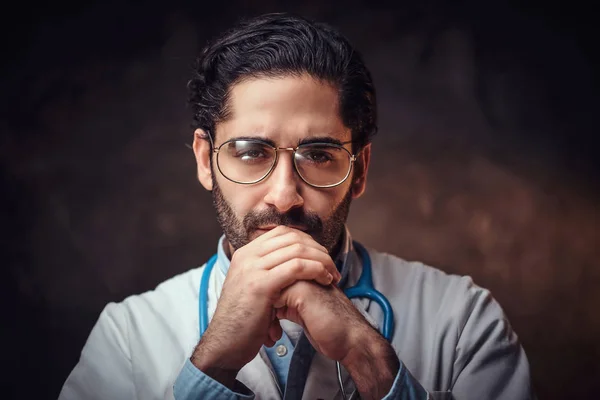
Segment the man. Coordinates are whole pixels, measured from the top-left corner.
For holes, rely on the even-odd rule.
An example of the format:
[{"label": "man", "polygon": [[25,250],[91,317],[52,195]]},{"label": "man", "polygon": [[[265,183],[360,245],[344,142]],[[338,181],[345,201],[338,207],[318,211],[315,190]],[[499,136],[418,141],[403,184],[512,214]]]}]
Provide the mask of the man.
[{"label": "man", "polygon": [[[63,387],[60,399],[130,399],[277,398],[331,399],[359,395],[364,399],[528,399],[531,391],[527,358],[501,309],[487,290],[475,286],[468,277],[449,276],[438,270],[369,249],[364,253],[345,227],[351,201],[364,193],[371,152],[371,136],[377,131],[375,87],[361,57],[341,35],[327,26],[276,13],[244,22],[206,46],[200,57],[190,87],[196,126],[193,144],[199,181],[211,194],[224,235],[218,243],[216,260],[168,280],[152,291],[106,306],[84,347],[80,360]],[[367,298],[348,300],[343,290],[355,285],[364,272],[372,270],[374,287],[390,302],[396,328],[383,320],[391,315]],[[389,329],[389,342],[379,331]]]}]

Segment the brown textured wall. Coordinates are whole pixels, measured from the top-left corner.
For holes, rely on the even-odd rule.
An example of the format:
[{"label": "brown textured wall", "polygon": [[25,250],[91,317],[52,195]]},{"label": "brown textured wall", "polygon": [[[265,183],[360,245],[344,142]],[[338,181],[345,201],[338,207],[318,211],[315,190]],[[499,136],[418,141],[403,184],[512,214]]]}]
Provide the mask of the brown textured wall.
[{"label": "brown textured wall", "polygon": [[[349,224],[355,237],[368,245],[414,260],[420,260],[452,273],[471,275],[477,283],[490,289],[506,311],[529,356],[536,387],[541,399],[594,398],[600,389],[600,266],[600,249],[596,150],[590,137],[598,131],[594,116],[598,101],[592,65],[573,33],[540,21],[536,12],[505,7],[377,6],[352,2],[343,5],[304,4],[290,9],[335,23],[355,42],[371,68],[379,94],[381,129],[376,139],[366,196],[353,204]],[[233,13],[193,6],[82,6],[68,14],[58,8],[45,18],[30,20],[22,47],[14,47],[16,61],[5,66],[2,130],[8,133],[0,141],[4,263],[3,310],[11,323],[1,325],[7,363],[14,366],[2,374],[11,398],[56,397],[103,305],[149,289],[168,277],[203,263],[214,251],[219,232],[208,194],[194,181],[194,160],[185,143],[190,141],[190,117],[185,108],[185,86],[192,56],[207,38],[239,16],[291,7],[266,1],[261,5],[232,7]],[[24,397],[21,385],[33,373],[39,379]]]}]

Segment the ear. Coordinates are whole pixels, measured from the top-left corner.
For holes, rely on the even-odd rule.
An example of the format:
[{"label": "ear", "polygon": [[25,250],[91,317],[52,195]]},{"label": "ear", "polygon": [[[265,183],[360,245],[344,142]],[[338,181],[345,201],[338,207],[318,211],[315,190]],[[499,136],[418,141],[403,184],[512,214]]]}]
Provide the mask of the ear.
[{"label": "ear", "polygon": [[351,188],[352,192],[352,197],[355,198],[361,197],[366,188],[367,174],[370,161],[371,148],[371,144],[369,143],[357,154],[357,158],[354,164],[355,171],[354,169],[352,184]]},{"label": "ear", "polygon": [[197,129],[194,133],[193,148],[197,164],[197,174],[199,182],[201,183],[206,190],[211,191],[213,187],[211,174],[212,175],[210,160],[212,155],[210,143],[207,133],[201,129]]}]

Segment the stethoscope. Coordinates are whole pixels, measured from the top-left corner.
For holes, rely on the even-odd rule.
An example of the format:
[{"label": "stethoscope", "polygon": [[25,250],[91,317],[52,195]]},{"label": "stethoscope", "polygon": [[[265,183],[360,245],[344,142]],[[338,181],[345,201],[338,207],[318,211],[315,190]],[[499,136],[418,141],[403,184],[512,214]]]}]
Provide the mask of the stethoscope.
[{"label": "stethoscope", "polygon": [[[381,308],[383,312],[383,325],[381,333],[390,342],[394,329],[394,317],[391,305],[386,297],[373,287],[371,259],[367,251],[362,245],[355,241],[352,242],[361,260],[363,268],[356,285],[345,289],[344,292],[349,299],[358,298],[366,298],[376,302]],[[210,277],[217,260],[217,253],[208,260],[202,275],[199,290],[199,327],[200,337],[202,337],[206,330],[209,322],[208,311],[208,289]],[[336,366],[338,378],[338,382],[344,399],[348,399],[345,391],[341,374],[340,362],[336,362]],[[353,398],[356,393],[356,389],[350,397]]]}]

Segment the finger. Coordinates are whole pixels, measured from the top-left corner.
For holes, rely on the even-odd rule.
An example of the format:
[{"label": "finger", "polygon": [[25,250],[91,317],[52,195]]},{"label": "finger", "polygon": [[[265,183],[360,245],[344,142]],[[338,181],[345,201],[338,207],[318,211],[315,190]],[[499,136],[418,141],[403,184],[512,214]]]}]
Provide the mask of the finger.
[{"label": "finger", "polygon": [[285,247],[277,250],[266,255],[260,259],[259,264],[262,269],[272,269],[286,262],[296,258],[318,261],[323,265],[334,278],[336,282],[341,278],[341,274],[338,272],[335,264],[329,255],[315,248],[302,243],[293,243]]},{"label": "finger", "polygon": [[272,340],[268,335],[263,344],[264,344],[265,347],[269,347],[269,348],[274,346],[276,342]]},{"label": "finger", "polygon": [[269,230],[258,237],[253,241],[263,240],[263,241],[271,239],[278,236],[284,235],[291,232],[295,232],[307,235],[307,234],[298,229],[291,228],[285,225],[278,225],[274,228]]},{"label": "finger", "polygon": [[[268,269],[273,267],[296,256],[303,258],[310,258],[310,254],[306,255],[302,250],[307,247],[313,248],[323,253],[314,258],[324,263],[338,284],[341,279],[341,275],[330,257],[327,249],[314,240],[311,236],[306,233],[296,229],[283,226],[279,226],[260,237],[269,236],[269,240],[258,242],[258,240],[253,241],[254,246],[259,246],[258,254],[260,258],[283,248],[295,245],[299,247],[295,250],[292,248],[283,253],[278,253],[278,257],[271,256],[261,261],[260,267],[264,269]],[[275,230],[278,234],[274,236],[269,234]]]},{"label": "finger", "polygon": [[277,226],[258,237],[239,249],[235,253],[234,251],[233,257],[246,257],[241,254],[257,254],[262,257],[262,249],[265,245],[265,243],[269,243],[270,240],[279,236],[287,234],[291,232],[291,228],[284,226]]},{"label": "finger", "polygon": [[279,320],[284,319],[290,319],[287,316],[288,307],[285,304],[285,299],[280,298],[275,302],[274,306],[276,310],[276,316]]},{"label": "finger", "polygon": [[274,268],[267,271],[267,279],[270,293],[277,295],[285,288],[300,280],[314,280],[322,285],[327,286],[333,282],[333,277],[321,262],[313,260],[301,259],[292,259]]},{"label": "finger", "polygon": [[[283,225],[280,225],[266,232],[255,239],[251,242],[250,243],[250,244],[255,243],[259,244],[269,240],[275,237],[283,235],[288,233],[292,231],[293,229]],[[293,230],[294,231],[299,231],[297,230]]]},{"label": "finger", "polygon": [[270,341],[271,339],[274,343],[281,339],[283,332],[282,328],[278,319],[276,318],[272,320],[268,330]]},{"label": "finger", "polygon": [[284,295],[277,301],[276,306],[281,306],[277,310],[276,315],[279,320],[285,319],[300,325],[304,327],[304,324],[299,315],[296,308],[292,307],[288,307],[286,304],[287,301],[290,301],[290,296]]},{"label": "finger", "polygon": [[280,235],[270,237],[267,241],[260,243],[260,248],[258,252],[259,256],[263,256],[282,248],[283,248],[295,243],[302,243],[307,246],[312,247],[325,253],[328,254],[327,249],[314,240],[310,235],[298,230],[294,229],[287,231]]}]

